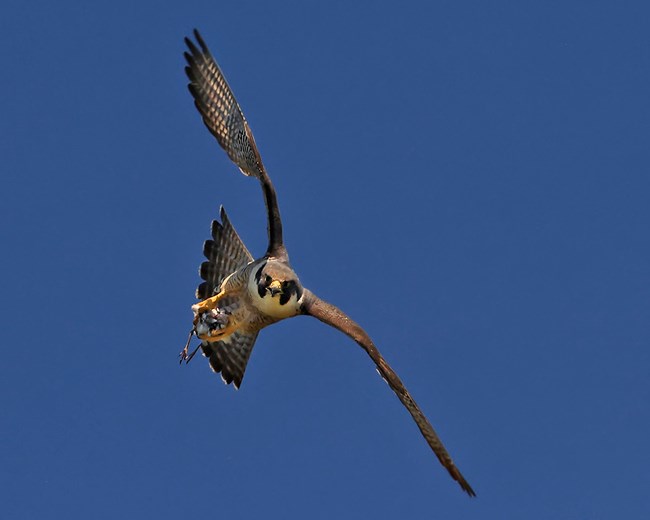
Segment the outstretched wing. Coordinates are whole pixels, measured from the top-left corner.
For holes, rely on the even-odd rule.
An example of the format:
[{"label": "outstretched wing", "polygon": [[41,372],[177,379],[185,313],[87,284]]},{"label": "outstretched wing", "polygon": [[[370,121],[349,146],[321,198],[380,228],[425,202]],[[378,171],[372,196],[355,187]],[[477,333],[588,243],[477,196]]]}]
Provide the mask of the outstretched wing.
[{"label": "outstretched wing", "polygon": [[419,407],[413,399],[397,375],[383,358],[367,334],[362,328],[336,307],[320,299],[305,288],[302,310],[303,314],[310,315],[329,325],[334,327],[348,335],[364,349],[375,363],[380,374],[393,390],[412,416],[425,439],[441,463],[448,471],[454,480],[458,482],[463,490],[471,496],[475,496],[475,493],[458,469],[435,431]]},{"label": "outstretched wing", "polygon": [[274,188],[264,167],[251,130],[225,78],[198,31],[194,29],[194,36],[199,47],[188,38],[184,38],[190,52],[183,53],[188,64],[185,70],[190,82],[188,87],[205,124],[231,159],[245,175],[258,178],[262,185],[268,216],[269,247],[267,252],[270,256],[285,257],[286,251],[283,245],[281,220]]},{"label": "outstretched wing", "polygon": [[234,383],[234,386],[239,389],[255,342],[259,332],[250,333],[238,331],[233,333],[225,339],[212,343],[202,341],[201,347],[204,355],[209,358],[210,366],[215,372],[220,373],[223,380],[226,384]]},{"label": "outstretched wing", "polygon": [[204,243],[203,252],[207,260],[200,265],[200,275],[204,282],[199,285],[196,291],[196,297],[200,300],[204,300],[214,295],[226,277],[253,260],[252,256],[245,246],[230,222],[223,207],[220,207],[220,213],[221,223],[216,220],[212,222],[211,230],[212,238]]}]

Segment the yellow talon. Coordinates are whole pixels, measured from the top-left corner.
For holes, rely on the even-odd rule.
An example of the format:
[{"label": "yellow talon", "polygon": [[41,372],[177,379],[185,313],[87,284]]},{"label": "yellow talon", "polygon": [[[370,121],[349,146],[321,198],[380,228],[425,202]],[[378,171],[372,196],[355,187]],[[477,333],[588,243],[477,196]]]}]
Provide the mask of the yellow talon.
[{"label": "yellow talon", "polygon": [[227,294],[223,291],[218,294],[212,297],[206,299],[192,306],[193,311],[197,316],[211,310],[215,309],[218,305],[219,301]]},{"label": "yellow talon", "polygon": [[222,340],[226,337],[233,333],[237,329],[237,325],[229,325],[225,327],[226,328],[211,331],[207,334],[199,335],[197,336],[200,340],[205,341],[212,343]]}]

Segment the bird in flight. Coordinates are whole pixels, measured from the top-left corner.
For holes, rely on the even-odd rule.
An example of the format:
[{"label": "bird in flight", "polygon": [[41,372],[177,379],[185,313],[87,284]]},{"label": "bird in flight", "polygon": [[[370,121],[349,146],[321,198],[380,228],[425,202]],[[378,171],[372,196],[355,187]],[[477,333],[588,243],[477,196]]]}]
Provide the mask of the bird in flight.
[{"label": "bird in flight", "polygon": [[[322,300],[302,285],[292,267],[283,241],[282,224],[275,190],[263,164],[251,130],[223,74],[198,31],[194,30],[195,42],[185,37],[188,52],[184,53],[187,64],[185,70],[190,82],[188,86],[205,125],[244,175],[260,180],[268,216],[268,249],[262,257],[254,259],[236,232],[222,207],[219,221],[213,221],[211,231],[212,239],[205,241],[203,252],[206,258],[199,271],[203,281],[197,288],[196,295],[199,302],[192,307],[194,315],[193,326],[187,343],[181,354],[181,361],[189,362],[200,347],[215,372],[220,373],[225,383],[240,387],[249,358],[260,330],[283,319],[301,315],[312,316],[346,334],[364,349],[375,364],[378,372],[388,384],[411,415],[431,449],[452,477],[468,495],[475,496],[475,492],[459,471],[437,434],[398,376],[384,359],[366,332],[338,308]],[[200,344],[190,355],[189,346],[194,335],[200,340]]]}]

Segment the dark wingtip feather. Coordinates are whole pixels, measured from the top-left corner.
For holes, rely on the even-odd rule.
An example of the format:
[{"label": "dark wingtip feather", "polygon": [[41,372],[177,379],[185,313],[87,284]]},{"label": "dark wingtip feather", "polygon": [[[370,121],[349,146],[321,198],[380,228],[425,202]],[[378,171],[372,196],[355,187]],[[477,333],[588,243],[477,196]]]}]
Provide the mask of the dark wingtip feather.
[{"label": "dark wingtip feather", "polygon": [[224,366],[221,371],[221,376],[225,383],[229,385],[233,382],[233,377],[231,373],[227,371],[225,366]]},{"label": "dark wingtip feather", "polygon": [[199,105],[197,104],[197,100],[200,93],[197,85],[193,82],[188,84],[188,88],[193,97],[194,98],[197,109],[201,110]]},{"label": "dark wingtip feather", "polygon": [[462,489],[467,493],[469,497],[473,497],[472,498],[477,496],[475,492],[469,484],[463,479],[462,481],[459,481],[459,485],[460,484]]},{"label": "dark wingtip feather", "polygon": [[192,41],[188,37],[184,37],[184,41],[186,45],[189,49],[193,56],[200,56],[201,52]]},{"label": "dark wingtip feather", "polygon": [[206,354],[209,358],[210,368],[216,373],[220,373],[221,377],[225,384],[229,385],[233,382],[236,389],[239,389],[239,385],[241,384],[241,379],[235,378],[233,374],[227,366],[219,358],[216,352],[209,347],[203,347],[205,354],[206,349],[210,354]]},{"label": "dark wingtip feather", "polygon": [[221,233],[223,229],[223,225],[218,221],[217,220],[213,220],[211,226],[211,233],[212,237],[216,240],[218,236],[220,236]]},{"label": "dark wingtip feather", "polygon": [[193,31],[194,36],[198,43],[201,48],[202,52],[207,55],[211,54],[210,53],[210,52],[202,37],[196,27]]},{"label": "dark wingtip feather", "polygon": [[457,481],[463,490],[471,497],[476,497],[476,494],[470,485],[465,479],[455,465],[448,468],[448,470],[453,479]]},{"label": "dark wingtip feather", "polygon": [[199,300],[204,300],[210,297],[209,290],[210,284],[207,282],[202,282],[197,288],[195,294],[196,298]]},{"label": "dark wingtip feather", "polygon": [[204,242],[203,249],[203,253],[205,257],[209,260],[211,260],[216,253],[215,248],[215,244],[214,240],[207,240]]},{"label": "dark wingtip feather", "polygon": [[216,268],[212,263],[208,261],[204,261],[201,265],[199,270],[199,274],[202,279],[208,281],[212,279],[213,277],[217,275]]},{"label": "dark wingtip feather", "polygon": [[224,225],[229,221],[228,217],[227,217],[225,209],[223,205],[220,205],[219,212],[221,220]]},{"label": "dark wingtip feather", "polygon": [[214,351],[210,350],[209,357],[209,361],[210,365],[214,372],[218,373],[222,371],[222,367],[221,363],[215,354]]}]

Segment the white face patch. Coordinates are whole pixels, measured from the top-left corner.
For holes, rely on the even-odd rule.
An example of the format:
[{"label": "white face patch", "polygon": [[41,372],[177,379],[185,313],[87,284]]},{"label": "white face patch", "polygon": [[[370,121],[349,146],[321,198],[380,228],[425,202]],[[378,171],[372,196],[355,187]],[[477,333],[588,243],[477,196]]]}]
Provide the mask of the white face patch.
[{"label": "white face patch", "polygon": [[255,276],[256,272],[252,272],[249,278],[248,285],[248,291],[254,306],[261,312],[274,318],[281,319],[296,316],[299,312],[298,298],[296,294],[292,294],[289,300],[284,304],[280,304],[281,293],[277,293],[273,296],[270,291],[266,291],[264,297],[261,297],[258,291],[258,285]]}]

